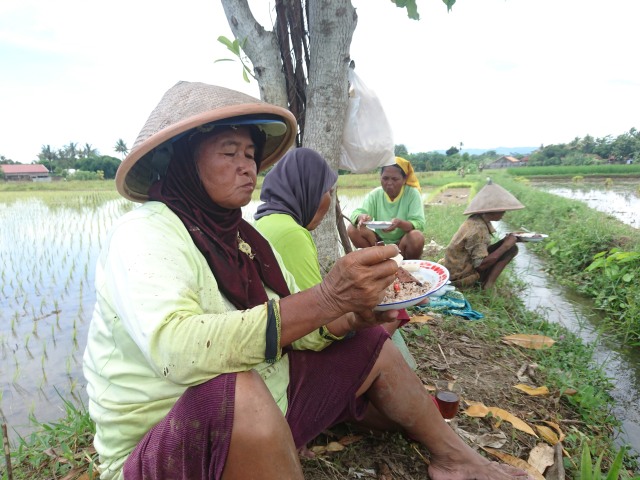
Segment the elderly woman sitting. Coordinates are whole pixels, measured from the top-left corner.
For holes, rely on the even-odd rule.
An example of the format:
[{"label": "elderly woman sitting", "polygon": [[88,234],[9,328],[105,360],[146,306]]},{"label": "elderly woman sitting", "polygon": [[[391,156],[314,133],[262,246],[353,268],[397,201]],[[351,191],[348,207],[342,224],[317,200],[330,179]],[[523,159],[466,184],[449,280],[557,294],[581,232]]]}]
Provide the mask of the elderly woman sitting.
[{"label": "elderly woman sitting", "polygon": [[96,270],[97,303],[89,330],[84,359],[90,414],[96,424],[95,447],[100,456],[101,479],[303,479],[297,448],[336,422],[370,420],[374,414],[428,447],[432,454],[429,472],[431,479],[505,479],[526,477],[522,472],[492,463],[467,446],[444,421],[416,375],[408,367],[382,328],[369,328],[396,319],[397,312],[374,313],[373,309],[396,273],[396,246],[372,247],[342,257],[320,284],[301,292],[268,243],[242,216],[241,208],[250,202],[258,171],[275,163],[292,144],[298,127],[291,112],[228,89],[197,83],[180,82],[167,92],[146,123],[133,148],[116,173],[116,187],[124,197],[143,204],[123,216],[110,231]]}]

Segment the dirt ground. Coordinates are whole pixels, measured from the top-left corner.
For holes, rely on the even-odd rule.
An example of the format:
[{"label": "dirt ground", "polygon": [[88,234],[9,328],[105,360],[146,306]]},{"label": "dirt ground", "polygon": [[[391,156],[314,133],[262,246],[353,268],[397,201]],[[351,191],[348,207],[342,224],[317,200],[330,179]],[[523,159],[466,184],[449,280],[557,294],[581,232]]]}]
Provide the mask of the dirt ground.
[{"label": "dirt ground", "polygon": [[448,188],[442,192],[436,197],[430,201],[430,204],[436,205],[438,204],[449,205],[456,204],[454,205],[464,204],[468,203],[470,190],[469,188]]},{"label": "dirt ground", "polygon": [[[467,443],[479,451],[482,442],[499,442],[501,451],[525,459],[540,440],[512,427],[508,422],[498,422],[496,418],[472,418],[461,412],[473,402],[501,408],[530,424],[544,425],[544,421],[560,422],[564,431],[580,421],[559,401],[557,392],[545,397],[527,396],[512,387],[522,381],[517,376],[522,369],[535,384],[536,376],[535,366],[523,350],[502,343],[496,339],[489,341],[475,336],[466,326],[469,321],[460,317],[435,315],[426,323],[409,323],[403,327],[407,344],[418,365],[416,372],[427,389],[431,390],[437,381],[445,380],[458,386],[462,390],[460,412],[450,424]],[[306,480],[359,478],[385,480],[412,480],[427,479],[428,451],[399,433],[378,433],[341,425],[326,432],[311,443],[322,453],[314,459],[302,459]],[[323,452],[323,448],[338,449],[344,450],[333,452]]]},{"label": "dirt ground", "polygon": [[[427,323],[409,323],[402,328],[407,344],[418,365],[416,372],[427,389],[431,390],[437,380],[455,383],[462,391],[461,411],[449,424],[469,445],[480,451],[480,444],[497,441],[502,452],[525,459],[540,440],[515,428],[507,422],[498,423],[496,418],[474,418],[461,413],[472,401],[503,409],[530,424],[544,425],[543,421],[563,422],[562,429],[568,429],[573,422],[580,423],[559,400],[557,392],[545,397],[525,395],[512,387],[522,381],[522,375],[528,375],[533,384],[536,380],[535,365],[524,350],[501,343],[499,339],[488,339],[477,337],[467,325],[469,321],[457,316],[443,316],[429,314]],[[421,480],[427,479],[428,451],[418,444],[412,442],[400,433],[382,433],[359,430],[353,426],[341,425],[326,432],[314,440],[310,447],[319,453],[312,459],[302,458],[306,480],[335,479]],[[435,204],[467,203],[469,191],[465,187],[446,190],[429,203]],[[489,454],[482,453],[495,461]]]}]

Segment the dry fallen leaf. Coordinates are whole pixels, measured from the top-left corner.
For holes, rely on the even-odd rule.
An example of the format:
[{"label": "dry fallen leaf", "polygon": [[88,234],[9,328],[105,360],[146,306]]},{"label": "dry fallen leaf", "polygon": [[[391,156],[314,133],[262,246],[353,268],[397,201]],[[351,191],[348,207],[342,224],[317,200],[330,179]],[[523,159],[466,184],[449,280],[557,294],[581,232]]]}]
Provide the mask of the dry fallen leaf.
[{"label": "dry fallen leaf", "polygon": [[427,315],[417,315],[410,317],[409,322],[410,323],[425,323],[436,320],[435,319],[435,317]]},{"label": "dry fallen leaf", "polygon": [[325,446],[319,445],[318,445],[311,447],[309,450],[315,454],[317,455],[321,455],[325,453],[326,453],[327,450]]},{"label": "dry fallen leaf", "polygon": [[536,480],[545,480],[544,476],[534,467],[525,461],[521,459],[491,448],[486,447],[482,448],[489,453],[493,455],[499,459],[503,462],[526,471],[528,474]]},{"label": "dry fallen leaf", "polygon": [[338,440],[339,443],[345,446],[352,444],[361,440],[363,436],[359,435],[346,435],[348,436],[344,436]]},{"label": "dry fallen leaf", "polygon": [[532,349],[542,349],[551,347],[556,341],[548,337],[540,335],[518,334],[502,337],[504,343],[510,344]]},{"label": "dry fallen leaf", "polygon": [[512,424],[514,428],[516,428],[537,438],[537,436],[533,429],[525,422],[507,411],[496,407],[488,407],[480,403],[475,403],[462,412],[471,417],[484,417],[490,413],[494,416],[499,418]]},{"label": "dry fallen leaf", "polygon": [[504,432],[499,431],[499,432],[486,433],[477,437],[476,440],[476,444],[481,447],[501,448],[507,442],[507,438]]},{"label": "dry fallen leaf", "polygon": [[522,384],[518,384],[513,387],[518,389],[532,396],[536,396],[547,395],[550,393],[546,386],[534,387],[528,385]]},{"label": "dry fallen leaf", "polygon": [[533,466],[542,474],[544,474],[545,470],[550,466],[554,464],[554,449],[552,446],[542,443],[538,443],[531,451],[528,459],[528,463]]},{"label": "dry fallen leaf", "polygon": [[543,421],[543,423],[545,423],[550,426],[557,432],[559,439],[559,441],[563,441],[566,437],[566,436],[563,432],[558,424],[550,421]]},{"label": "dry fallen leaf", "polygon": [[456,430],[457,434],[470,442],[469,443],[475,444],[477,442],[477,438],[478,436],[458,427]]},{"label": "dry fallen leaf", "polygon": [[517,377],[520,382],[523,382],[530,381],[529,377],[524,373],[527,371],[528,365],[527,363],[524,363],[520,368],[516,374]]},{"label": "dry fallen leaf", "polygon": [[338,442],[330,442],[326,447],[326,451],[331,452],[337,452],[341,451],[345,449],[345,446]]},{"label": "dry fallen leaf", "polygon": [[539,425],[535,425],[537,431],[541,438],[548,442],[551,446],[557,444],[560,440],[556,434],[551,428],[544,426]]}]

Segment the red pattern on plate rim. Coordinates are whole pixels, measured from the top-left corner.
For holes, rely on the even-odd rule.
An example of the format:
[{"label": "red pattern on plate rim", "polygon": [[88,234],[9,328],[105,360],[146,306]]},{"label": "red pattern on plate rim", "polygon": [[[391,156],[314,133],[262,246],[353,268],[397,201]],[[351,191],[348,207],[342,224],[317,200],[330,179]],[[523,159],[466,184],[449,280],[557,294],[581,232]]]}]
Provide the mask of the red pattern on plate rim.
[{"label": "red pattern on plate rim", "polygon": [[418,267],[428,270],[432,271],[438,274],[439,279],[437,285],[435,286],[439,287],[432,291],[435,291],[441,287],[448,281],[449,277],[448,271],[445,268],[445,267],[437,263],[425,260],[421,260]]}]

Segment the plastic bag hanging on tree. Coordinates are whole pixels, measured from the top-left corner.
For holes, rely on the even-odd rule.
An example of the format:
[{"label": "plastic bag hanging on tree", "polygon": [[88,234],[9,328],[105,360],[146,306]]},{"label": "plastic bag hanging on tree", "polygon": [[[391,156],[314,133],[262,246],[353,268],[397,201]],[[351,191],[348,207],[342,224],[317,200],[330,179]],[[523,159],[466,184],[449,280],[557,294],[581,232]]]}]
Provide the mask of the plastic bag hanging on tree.
[{"label": "plastic bag hanging on tree", "polygon": [[351,67],[348,73],[350,82],[349,101],[341,149],[340,168],[355,173],[363,173],[370,172],[382,166],[395,164],[395,159],[393,133],[380,102],[374,91],[368,88]]}]

